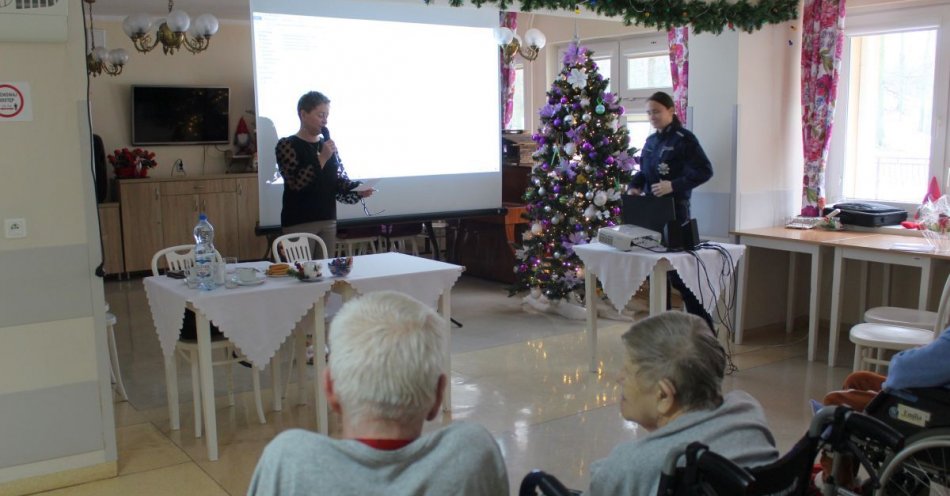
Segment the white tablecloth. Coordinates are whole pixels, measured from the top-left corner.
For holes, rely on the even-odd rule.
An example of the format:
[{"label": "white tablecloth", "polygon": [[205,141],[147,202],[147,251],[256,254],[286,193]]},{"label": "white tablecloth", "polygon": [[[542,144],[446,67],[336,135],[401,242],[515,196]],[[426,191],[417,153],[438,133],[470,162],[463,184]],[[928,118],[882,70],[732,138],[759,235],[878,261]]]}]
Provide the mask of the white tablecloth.
[{"label": "white tablecloth", "polygon": [[397,253],[383,253],[379,254],[354,257],[353,269],[343,280],[360,294],[383,290],[393,290],[405,293],[436,309],[439,296],[451,288],[460,276],[464,267],[443,262]]},{"label": "white tablecloth", "polygon": [[[713,249],[701,249],[694,252],[702,262],[703,269],[692,254],[683,252],[658,253],[639,248],[628,251],[621,251],[608,245],[596,242],[586,245],[575,245],[574,249],[580,259],[584,262],[585,270],[593,272],[601,282],[604,291],[618,312],[622,310],[650,274],[654,266],[665,258],[677,272],[690,291],[700,299],[707,311],[712,312],[724,287],[729,281],[728,277],[724,282],[720,276],[730,261]],[[734,273],[739,260],[744,254],[746,246],[713,242],[731,255],[730,275]]]},{"label": "white tablecloth", "polygon": [[[263,284],[256,286],[243,286],[233,289],[219,288],[212,291],[202,291],[188,288],[183,280],[169,278],[165,276],[152,276],[144,280],[147,297],[163,353],[167,356],[173,354],[182,323],[186,303],[191,303],[193,307],[210,321],[243,352],[252,363],[263,369],[283,342],[291,333],[296,325],[316,302],[321,301],[337,279],[326,278],[318,282],[301,282],[292,277],[268,278]],[[244,265],[266,268],[266,261]]]}]

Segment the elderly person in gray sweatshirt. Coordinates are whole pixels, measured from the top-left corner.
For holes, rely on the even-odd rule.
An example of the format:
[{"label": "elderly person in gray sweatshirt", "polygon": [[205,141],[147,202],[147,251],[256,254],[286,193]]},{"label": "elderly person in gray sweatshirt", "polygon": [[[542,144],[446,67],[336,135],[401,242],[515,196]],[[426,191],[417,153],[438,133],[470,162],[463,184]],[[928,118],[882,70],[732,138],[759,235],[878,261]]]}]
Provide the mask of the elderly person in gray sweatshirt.
[{"label": "elderly person in gray sweatshirt", "polygon": [[590,495],[656,495],[663,463],[669,452],[693,441],[699,441],[741,466],[749,467],[772,462],[778,457],[774,439],[768,427],[760,404],[745,392],[735,391],[723,396],[721,388],[726,362],[725,352],[702,318],[680,312],[668,312],[636,322],[622,337],[627,353],[621,380],[622,392],[620,407],[622,418],[638,423],[648,433],[635,440],[619,444],[608,457],[591,464]]},{"label": "elderly person in gray sweatshirt", "polygon": [[247,495],[358,495],[383,494],[416,495],[507,495],[509,491],[506,468],[498,446],[489,432],[479,425],[458,422],[423,435],[423,422],[437,417],[448,380],[443,366],[445,321],[426,305],[404,294],[385,291],[365,295],[344,305],[330,325],[328,369],[323,379],[329,406],[342,417],[342,439],[335,439],[307,431],[294,429],[283,432],[267,445],[254,473]]}]

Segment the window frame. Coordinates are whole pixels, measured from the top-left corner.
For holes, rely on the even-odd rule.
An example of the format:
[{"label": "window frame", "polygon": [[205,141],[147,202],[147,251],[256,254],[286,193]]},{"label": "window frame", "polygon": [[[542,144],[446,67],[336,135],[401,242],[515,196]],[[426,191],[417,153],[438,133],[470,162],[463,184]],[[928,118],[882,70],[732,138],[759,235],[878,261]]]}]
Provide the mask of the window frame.
[{"label": "window frame", "polygon": [[[845,156],[848,146],[848,130],[856,121],[849,108],[849,99],[853,88],[851,71],[852,37],[936,29],[937,35],[934,75],[934,90],[932,106],[931,140],[929,176],[938,178],[942,191],[947,192],[950,176],[950,168],[947,163],[947,147],[950,142],[950,131],[946,125],[950,95],[950,16],[950,6],[929,7],[879,11],[849,16],[845,32],[845,42],[839,74],[838,93],[826,172],[826,196],[831,204],[840,201],[871,201],[901,208],[913,212],[920,203],[910,203],[847,197],[843,195],[844,190]],[[921,199],[926,191],[926,183],[921,188]]]}]

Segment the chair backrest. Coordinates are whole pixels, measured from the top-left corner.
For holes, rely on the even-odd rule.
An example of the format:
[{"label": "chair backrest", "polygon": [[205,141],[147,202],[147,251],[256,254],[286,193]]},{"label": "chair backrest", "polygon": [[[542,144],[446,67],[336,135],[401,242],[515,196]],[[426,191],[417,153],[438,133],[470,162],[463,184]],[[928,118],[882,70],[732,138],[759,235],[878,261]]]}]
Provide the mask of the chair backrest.
[{"label": "chair backrest", "polygon": [[[185,271],[190,268],[195,264],[194,249],[194,245],[178,245],[160,250],[153,255],[151,262],[151,266],[152,276],[159,276],[159,264],[164,257],[166,270],[181,271]],[[215,258],[218,262],[223,260],[219,252],[215,249]]]},{"label": "chair backrest", "polygon": [[[703,443],[693,442],[685,447],[671,450],[667,456],[661,475],[657,495],[662,496],[723,496],[727,495],[744,496],[755,479],[749,472],[723,456],[711,451]],[[680,463],[680,458],[684,459],[684,464]]]},{"label": "chair backrest", "polygon": [[[315,241],[321,255],[319,258],[324,259],[328,258],[328,254],[326,245],[320,237],[314,234],[301,232],[282,235],[275,239],[272,245],[272,251],[275,262],[279,263],[283,262],[292,263],[300,261],[313,260],[310,245],[311,240]],[[284,259],[280,256],[281,248],[283,249]]]},{"label": "chair backrest", "polygon": [[938,308],[936,321],[934,331],[934,338],[938,337],[950,324],[950,278],[949,276],[945,282]]}]

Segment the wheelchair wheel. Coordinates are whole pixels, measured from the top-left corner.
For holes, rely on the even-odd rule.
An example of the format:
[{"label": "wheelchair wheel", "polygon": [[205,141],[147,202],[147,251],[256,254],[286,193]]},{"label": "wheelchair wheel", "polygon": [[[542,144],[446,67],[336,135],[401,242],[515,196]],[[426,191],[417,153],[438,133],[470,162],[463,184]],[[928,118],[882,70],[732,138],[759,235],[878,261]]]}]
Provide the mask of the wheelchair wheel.
[{"label": "wheelchair wheel", "polygon": [[911,437],[906,447],[895,455],[887,464],[880,477],[881,487],[877,494],[886,496],[899,495],[926,496],[931,495],[950,496],[950,437],[945,431],[939,434],[932,433],[928,436],[922,436],[915,440]]}]

